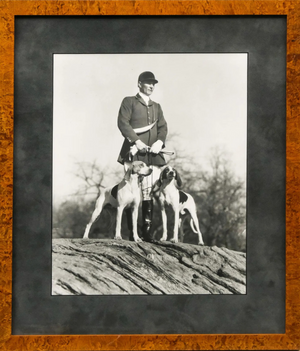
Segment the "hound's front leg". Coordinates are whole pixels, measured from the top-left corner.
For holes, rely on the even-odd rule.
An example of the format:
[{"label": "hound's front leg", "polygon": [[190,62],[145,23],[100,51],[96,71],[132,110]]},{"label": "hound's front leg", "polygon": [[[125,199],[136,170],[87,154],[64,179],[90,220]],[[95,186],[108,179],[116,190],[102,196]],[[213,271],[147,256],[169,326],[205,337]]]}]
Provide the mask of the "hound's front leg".
[{"label": "hound's front leg", "polygon": [[166,241],[167,239],[167,217],[165,209],[165,205],[161,203],[160,205],[161,209],[162,220],[163,230],[163,234],[161,239],[159,240],[163,241]]},{"label": "hound's front leg", "polygon": [[173,239],[172,237],[171,242],[176,243],[178,242],[178,236],[179,220],[179,206],[175,206],[177,207],[173,207],[174,213],[174,224]]},{"label": "hound's front leg", "polygon": [[116,228],[115,235],[114,239],[118,240],[122,240],[121,233],[121,229],[122,215],[124,207],[118,207],[117,209],[116,224]]},{"label": "hound's front leg", "polygon": [[142,240],[138,235],[137,225],[138,217],[138,205],[135,205],[132,209],[132,221],[133,237],[135,242],[141,242]]}]

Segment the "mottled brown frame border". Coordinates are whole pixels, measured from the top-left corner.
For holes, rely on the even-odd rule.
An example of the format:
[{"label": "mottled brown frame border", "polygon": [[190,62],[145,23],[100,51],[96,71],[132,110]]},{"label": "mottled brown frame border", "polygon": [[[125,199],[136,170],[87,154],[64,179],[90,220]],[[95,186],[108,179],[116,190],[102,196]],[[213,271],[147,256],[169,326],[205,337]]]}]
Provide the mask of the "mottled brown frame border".
[{"label": "mottled brown frame border", "polygon": [[[134,1],[130,0],[92,1],[71,0],[67,1],[37,1],[33,0],[27,1],[1,0],[0,5],[0,111],[1,115],[0,124],[0,295],[0,350],[143,350],[178,350],[203,349],[207,350],[272,349],[300,350],[300,256],[297,252],[300,234],[300,30],[300,0],[186,0],[182,1],[170,0],[146,0]],[[186,15],[287,15],[287,59],[286,104],[287,108],[286,155],[286,328],[286,334],[230,335],[117,335],[95,335],[11,336],[12,280],[12,227],[13,205],[13,144],[14,68],[14,23],[16,15]]]}]

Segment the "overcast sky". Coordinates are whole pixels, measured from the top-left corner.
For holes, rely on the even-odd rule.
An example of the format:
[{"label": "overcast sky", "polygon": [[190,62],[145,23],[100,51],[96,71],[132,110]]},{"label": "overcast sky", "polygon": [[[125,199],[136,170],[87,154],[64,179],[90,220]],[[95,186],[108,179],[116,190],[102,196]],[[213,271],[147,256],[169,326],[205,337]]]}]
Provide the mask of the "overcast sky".
[{"label": "overcast sky", "polygon": [[[197,155],[198,161],[204,166],[207,162],[211,148],[218,145],[226,150],[231,157],[233,168],[238,176],[245,178],[246,174],[247,74],[247,54],[97,54],[93,55],[73,54],[56,54],[54,58],[54,100],[53,133],[53,199],[55,204],[65,199],[67,195],[74,193],[78,185],[78,180],[74,178],[75,162],[87,162],[96,160],[99,164],[108,167],[117,167],[117,158],[123,141],[123,137],[117,127],[118,111],[123,97],[135,95],[138,91],[137,84],[138,75],[144,71],[152,71],[159,82],[150,98],[161,104],[170,133],[179,133],[181,143],[187,152]],[[167,138],[166,147],[170,149]]]}]

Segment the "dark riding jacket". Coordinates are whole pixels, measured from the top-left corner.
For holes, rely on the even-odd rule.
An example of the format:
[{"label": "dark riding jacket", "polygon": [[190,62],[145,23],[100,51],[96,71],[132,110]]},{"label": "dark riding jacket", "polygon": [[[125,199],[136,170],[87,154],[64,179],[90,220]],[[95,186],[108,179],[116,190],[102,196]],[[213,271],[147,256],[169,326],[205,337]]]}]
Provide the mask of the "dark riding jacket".
[{"label": "dark riding jacket", "polygon": [[[151,100],[149,100],[148,106],[138,93],[136,96],[126,97],[122,101],[118,117],[118,127],[125,139],[118,158],[118,162],[122,164],[127,161],[129,161],[129,156],[130,147],[139,139],[147,145],[150,146],[159,139],[165,144],[167,133],[167,124],[164,118],[162,109],[159,104]],[[162,166],[166,164],[165,160],[162,154],[141,154],[139,151],[130,161],[140,160],[152,165]],[[153,123],[156,122],[154,126],[150,130],[140,134],[138,134],[132,129],[144,127]]]}]

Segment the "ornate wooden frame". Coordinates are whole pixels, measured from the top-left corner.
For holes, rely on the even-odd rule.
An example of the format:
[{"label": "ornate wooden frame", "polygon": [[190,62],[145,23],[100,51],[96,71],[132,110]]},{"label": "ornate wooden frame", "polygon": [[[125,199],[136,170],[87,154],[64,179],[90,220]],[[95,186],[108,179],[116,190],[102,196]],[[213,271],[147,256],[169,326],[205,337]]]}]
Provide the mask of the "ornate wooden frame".
[{"label": "ornate wooden frame", "polygon": [[[1,212],[0,249],[1,288],[0,293],[0,344],[2,350],[120,350],[145,349],[149,350],[188,349],[275,349],[284,349],[295,350],[300,348],[300,256],[297,251],[300,232],[300,103],[300,2],[296,0],[169,0],[112,0],[84,1],[80,0],[68,1],[25,1],[1,0],[0,5],[1,18],[0,25],[0,51],[1,63],[0,68],[1,110],[0,135],[1,165],[0,208]],[[111,335],[65,335],[11,336],[12,278],[12,247],[13,171],[14,61],[14,23],[16,15],[183,15],[287,15],[287,65],[286,96],[287,115],[286,148],[286,334],[258,335]]]}]

